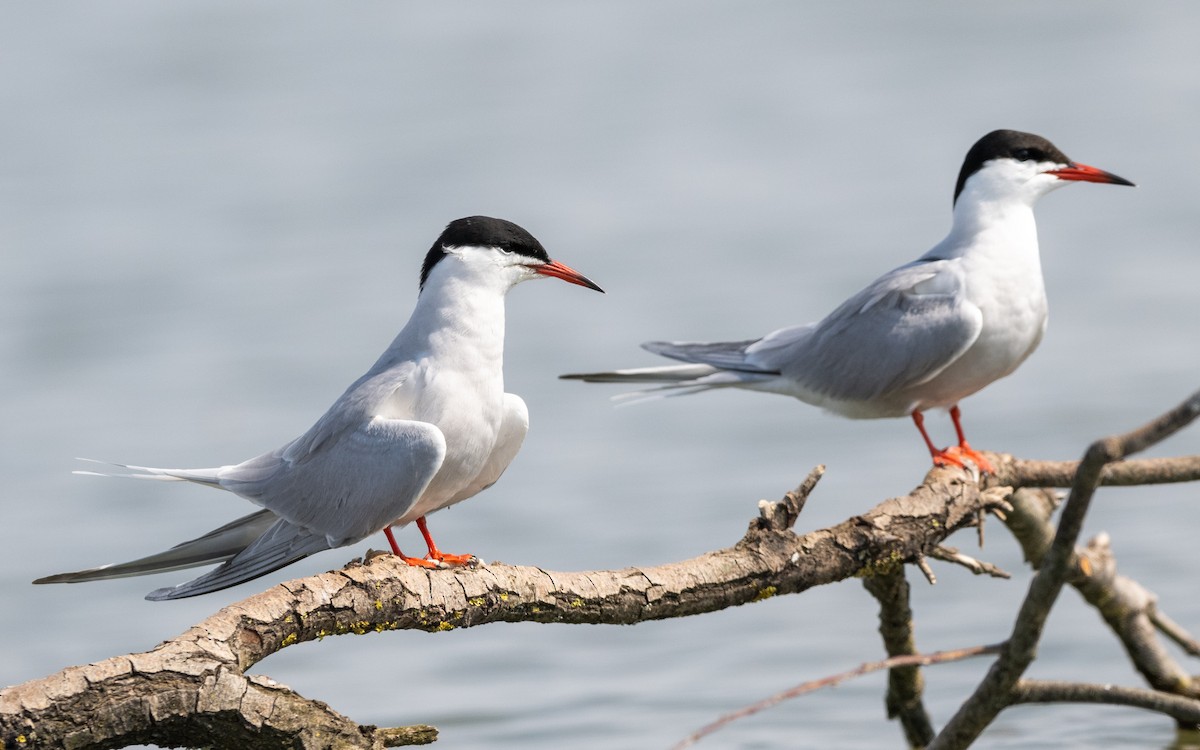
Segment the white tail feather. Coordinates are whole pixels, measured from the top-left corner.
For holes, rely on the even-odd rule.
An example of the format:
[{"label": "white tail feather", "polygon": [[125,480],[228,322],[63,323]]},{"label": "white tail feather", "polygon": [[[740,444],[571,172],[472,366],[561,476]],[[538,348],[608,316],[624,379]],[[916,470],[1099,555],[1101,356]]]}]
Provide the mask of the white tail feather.
[{"label": "white tail feather", "polygon": [[164,481],[187,481],[212,486],[219,486],[219,474],[222,468],[196,469],[165,469],[107,462],[84,458],[79,458],[76,460],[131,470],[127,472],[105,472],[81,470],[74,470],[72,474],[95,476],[141,479]]}]

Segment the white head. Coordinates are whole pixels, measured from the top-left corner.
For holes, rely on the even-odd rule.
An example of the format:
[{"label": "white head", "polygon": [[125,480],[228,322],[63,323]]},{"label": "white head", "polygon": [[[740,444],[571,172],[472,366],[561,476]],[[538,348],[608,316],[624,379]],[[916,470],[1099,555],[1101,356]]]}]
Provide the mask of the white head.
[{"label": "white head", "polygon": [[956,185],[954,196],[955,207],[962,200],[975,204],[996,201],[1017,201],[1031,206],[1040,196],[1072,181],[1081,181],[1133,186],[1130,181],[1100,169],[1074,162],[1048,140],[1033,134],[1010,130],[996,130],[986,135],[973,145],[965,157]]},{"label": "white head", "polygon": [[473,216],[452,221],[434,243],[425,258],[420,277],[422,291],[436,269],[461,277],[469,277],[489,286],[495,286],[504,291],[523,281],[550,276],[603,292],[599,286],[567,266],[552,260],[538,240],[520,226],[505,220],[482,216]]}]

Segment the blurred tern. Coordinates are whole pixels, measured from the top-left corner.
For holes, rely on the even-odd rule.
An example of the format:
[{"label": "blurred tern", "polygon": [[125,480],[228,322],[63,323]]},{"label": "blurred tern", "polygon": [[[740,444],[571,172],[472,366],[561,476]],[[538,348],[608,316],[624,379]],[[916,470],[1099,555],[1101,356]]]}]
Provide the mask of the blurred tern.
[{"label": "blurred tern", "polygon": [[[475,495],[495,483],[518,452],[528,428],[528,412],[522,399],[503,389],[504,297],[514,285],[534,278],[553,277],[603,292],[579,272],[550,259],[542,245],[524,229],[506,220],[477,216],[451,222],[426,255],[420,278],[420,291],[412,317],[378,361],[352,385],[305,434],[278,449],[239,464],[207,469],[163,469],[122,465],[136,473],[115,475],[196,483],[233,492],[264,508],[156,555],[129,562],[43,578],[34,583],[79,582],[163,572],[222,562],[221,566],[189,582],[149,593],[148,600],[183,598],[222,589],[271,572],[316,552],[352,544],[383,530],[395,554],[416,566],[469,563],[471,556],[440,553],[428,532],[424,516]],[[429,549],[426,560],[403,556],[389,528],[416,521]]]},{"label": "blurred tern", "polygon": [[[1012,372],[1033,352],[1043,336],[1048,317],[1033,208],[1039,197],[1072,181],[1134,185],[1112,173],[1074,162],[1042,136],[999,129],[981,138],[967,153],[955,187],[952,226],[948,236],[921,257],[880,277],[817,323],[784,328],[757,339],[712,343],[650,342],[642,345],[648,351],[689,364],[641,368],[561,376],[591,382],[651,383],[659,386],[627,396],[677,395],[729,387],[787,395],[850,418],[912,417],[936,465],[973,463],[983,472],[994,471],[987,460],[968,445],[960,421],[959,401]],[[937,450],[924,428],[924,410],[948,407],[959,445]]]}]

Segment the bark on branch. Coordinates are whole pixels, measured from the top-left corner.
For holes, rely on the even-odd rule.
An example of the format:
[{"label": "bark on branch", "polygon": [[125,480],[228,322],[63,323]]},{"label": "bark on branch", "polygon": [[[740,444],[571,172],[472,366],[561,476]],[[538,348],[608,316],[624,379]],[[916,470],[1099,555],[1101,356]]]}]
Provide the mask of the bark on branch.
[{"label": "bark on branch", "polygon": [[[1099,475],[1099,486],[1135,486],[1200,481],[1200,456],[1177,457],[1118,461],[1105,465]],[[1012,456],[997,454],[996,474],[988,478],[989,485],[1006,485],[1014,488],[1029,487],[1070,487],[1081,462],[1075,461],[1051,461],[1019,459]]]},{"label": "bark on branch", "polygon": [[[284,647],[329,636],[407,629],[439,631],[490,623],[520,621],[624,624],[704,613],[855,577],[888,575],[905,563],[923,564],[955,530],[976,524],[986,511],[1006,508],[1010,490],[997,481],[1017,486],[1046,480],[1044,465],[993,455],[1000,475],[982,485],[961,469],[934,469],[912,493],[886,501],[831,528],[796,535],[790,528],[821,473],[819,469],[778,503],[765,503],[743,538],[732,546],[680,562],[656,567],[568,573],[499,564],[431,572],[402,565],[386,554],[333,572],[285,583],[231,606],[151,650],[77,667],[0,691],[0,740],[8,747],[112,748],[137,743],[183,746],[210,745],[245,748],[316,747],[377,748],[432,741],[436,731],[428,727],[381,729],[357,724],[322,703],[304,698],[267,678],[246,675],[248,668]],[[1200,458],[1174,461],[1123,462],[1119,472],[1140,472],[1147,482],[1190,481]]]},{"label": "bark on branch", "polygon": [[[1106,473],[1109,477],[1125,468],[1118,462],[1165,439],[1200,416],[1200,391],[1174,409],[1139,429],[1127,433],[1098,440],[1088,448],[1074,475],[1068,499],[1064,505],[1054,539],[1046,549],[1026,597],[1020,608],[1012,634],[1001,654],[974,692],[960,708],[930,745],[930,750],[948,750],[968,747],[1000,711],[1011,704],[1018,681],[1033,660],[1048,615],[1061,589],[1073,570],[1080,566],[1075,546],[1085,517],[1096,490],[1104,480]],[[1172,470],[1186,472],[1189,467],[1176,467]]]},{"label": "bark on branch", "polygon": [[[904,575],[904,568],[888,574],[864,579],[864,586],[880,603],[880,631],[888,657],[917,655],[912,612],[909,600],[909,587]],[[917,665],[890,668],[885,703],[888,717],[900,720],[909,748],[917,748],[926,746],[934,736],[933,724],[923,702],[924,678]]]},{"label": "bark on branch", "polygon": [[71,669],[0,691],[0,739],[25,746],[116,747],[141,741],[172,745],[226,744],[246,748],[294,746],[327,747],[335,737],[345,747],[375,748],[397,744],[396,731],[361,727],[318,702],[309,701],[272,681],[245,675],[251,666],[284,647],[333,635],[407,629],[435,632],[490,623],[519,621],[623,624],[703,613],[859,576],[873,576],[926,556],[955,530],[975,522],[978,511],[1003,502],[1004,490],[983,490],[961,470],[934,470],[910,495],[891,499],[834,527],[797,536],[789,527],[820,472],[778,503],[766,503],[742,539],[732,546],[685,561],[656,567],[568,573],[499,564],[431,572],[406,566],[385,555],[329,573],[281,584],[225,609],[152,650]]}]

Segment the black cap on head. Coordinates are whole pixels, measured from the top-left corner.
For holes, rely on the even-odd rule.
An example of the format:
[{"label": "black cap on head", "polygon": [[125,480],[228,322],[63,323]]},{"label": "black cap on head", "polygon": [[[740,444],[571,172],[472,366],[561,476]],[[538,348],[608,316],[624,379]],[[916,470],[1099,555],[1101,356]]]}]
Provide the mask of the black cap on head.
[{"label": "black cap on head", "polygon": [[1048,140],[1038,135],[1012,130],[995,130],[983,137],[972,146],[965,158],[955,187],[954,202],[964,188],[967,179],[976,172],[988,161],[999,158],[1011,158],[1018,161],[1051,162],[1070,165],[1071,160]]},{"label": "black cap on head", "polygon": [[434,243],[425,258],[420,277],[420,285],[422,289],[433,267],[446,256],[443,248],[468,246],[485,247],[496,247],[540,261],[549,262],[550,258],[540,242],[522,227],[506,220],[483,216],[473,216],[455,220],[449,224]]}]

